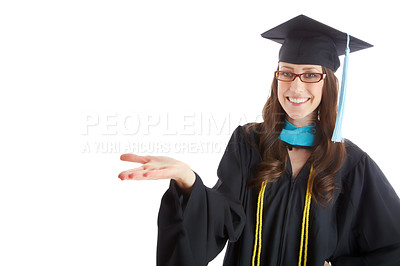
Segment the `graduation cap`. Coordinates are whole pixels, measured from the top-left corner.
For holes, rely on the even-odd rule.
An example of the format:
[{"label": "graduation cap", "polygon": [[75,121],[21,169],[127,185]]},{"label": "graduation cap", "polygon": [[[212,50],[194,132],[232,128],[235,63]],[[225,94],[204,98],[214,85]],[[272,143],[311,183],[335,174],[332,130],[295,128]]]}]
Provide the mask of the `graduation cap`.
[{"label": "graduation cap", "polygon": [[339,55],[345,55],[338,110],[334,134],[331,141],[338,142],[342,142],[341,128],[347,80],[348,53],[360,50],[374,46],[370,44],[303,15],[300,15],[273,28],[261,34],[262,38],[263,37],[282,44],[279,54],[279,61],[296,64],[307,64],[320,65],[329,68],[335,72],[340,66]]}]

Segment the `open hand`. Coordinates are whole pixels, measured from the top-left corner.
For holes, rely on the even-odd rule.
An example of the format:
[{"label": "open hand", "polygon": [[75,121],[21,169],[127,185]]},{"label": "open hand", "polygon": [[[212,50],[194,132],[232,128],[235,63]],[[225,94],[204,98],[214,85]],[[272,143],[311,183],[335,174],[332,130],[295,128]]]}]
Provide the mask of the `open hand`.
[{"label": "open hand", "polygon": [[183,162],[174,159],[170,157],[162,156],[141,156],[134,154],[124,154],[119,158],[123,161],[126,161],[138,163],[142,163],[142,166],[136,168],[121,172],[118,177],[122,180],[146,180],[169,179],[174,179],[178,184],[182,188],[189,188],[193,186],[195,179],[195,174],[188,165]]}]

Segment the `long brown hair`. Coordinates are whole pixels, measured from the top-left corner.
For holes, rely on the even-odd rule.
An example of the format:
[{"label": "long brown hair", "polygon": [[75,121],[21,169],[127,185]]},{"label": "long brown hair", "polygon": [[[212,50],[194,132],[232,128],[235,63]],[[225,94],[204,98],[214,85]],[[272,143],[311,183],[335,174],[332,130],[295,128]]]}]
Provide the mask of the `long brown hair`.
[{"label": "long brown hair", "polygon": [[[312,196],[315,201],[322,205],[330,202],[333,198],[333,192],[335,188],[335,175],[343,164],[346,154],[344,143],[334,143],[330,140],[335,127],[339,87],[338,81],[333,71],[323,66],[323,70],[326,75],[323,88],[321,103],[315,111],[316,134],[315,143],[311,155],[308,161],[312,164],[314,169],[312,174],[313,184]],[[278,180],[285,172],[285,164],[288,154],[286,146],[278,138],[283,128],[286,115],[278,100],[278,95],[277,91],[278,85],[276,78],[274,77],[271,88],[271,93],[262,111],[263,117],[263,122],[251,124],[246,130],[247,135],[251,129],[256,132],[258,141],[258,151],[262,159],[255,169],[255,178],[249,180],[250,187],[260,186],[263,181],[274,182]]]}]

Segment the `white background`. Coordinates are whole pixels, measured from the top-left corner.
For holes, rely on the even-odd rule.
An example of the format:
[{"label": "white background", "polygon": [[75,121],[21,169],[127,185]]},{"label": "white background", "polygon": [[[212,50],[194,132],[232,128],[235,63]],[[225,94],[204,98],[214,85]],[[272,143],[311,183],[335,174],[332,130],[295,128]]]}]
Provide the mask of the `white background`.
[{"label": "white background", "polygon": [[[276,68],[279,45],[262,38],[261,33],[299,14],[304,14],[373,44],[374,48],[351,54],[344,135],[370,154],[384,172],[396,191],[400,193],[400,183],[397,169],[399,145],[398,121],[399,91],[398,13],[390,1],[329,1],[325,2],[301,1],[177,1],[95,1],[82,0],[78,1],[2,1],[0,5],[0,114],[1,118],[0,215],[0,265],[155,265],[158,209],[161,197],[168,186],[168,181],[149,182],[121,181],[117,178],[119,172],[136,166],[119,160],[119,155],[125,151],[143,154],[168,155],[187,162],[210,187],[216,182],[216,169],[230,135],[237,125],[257,120],[268,95],[273,72]],[[215,148],[200,151],[182,146],[210,142]],[[221,255],[209,265],[222,265]],[[220,127],[206,127],[214,122]],[[157,148],[155,142],[164,144]]]}]

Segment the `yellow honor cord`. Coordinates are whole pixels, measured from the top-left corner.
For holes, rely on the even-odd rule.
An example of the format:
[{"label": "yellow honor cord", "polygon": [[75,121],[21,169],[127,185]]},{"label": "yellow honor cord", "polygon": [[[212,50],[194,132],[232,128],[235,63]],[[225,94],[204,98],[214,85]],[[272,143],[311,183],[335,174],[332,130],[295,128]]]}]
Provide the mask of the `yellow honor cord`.
[{"label": "yellow honor cord", "polygon": [[[304,210],[303,212],[302,227],[301,238],[299,255],[298,266],[302,266],[301,265],[303,250],[303,242],[304,244],[304,266],[306,266],[307,258],[308,237],[309,231],[309,215],[310,211],[311,201],[312,182],[311,177],[313,170],[313,166],[311,166],[307,187]],[[262,223],[263,203],[265,188],[267,183],[264,181],[261,186],[260,191],[258,197],[257,207],[256,222],[256,228],[252,261],[252,266],[259,266],[260,264],[261,249],[262,237]],[[257,261],[255,260],[257,255]]]},{"label": "yellow honor cord", "polygon": [[253,253],[252,262],[252,266],[256,266],[255,265],[255,259],[257,253],[257,263],[256,265],[259,266],[260,264],[261,247],[262,233],[262,222],[263,202],[265,189],[266,185],[266,181],[264,181],[261,186],[261,187],[258,198],[257,206],[256,227],[255,237]]},{"label": "yellow honor cord", "polygon": [[303,214],[302,227],[301,238],[299,255],[298,266],[301,266],[302,255],[303,253],[303,242],[304,244],[304,264],[302,265],[306,266],[307,258],[308,239],[309,227],[309,216],[310,210],[311,200],[312,182],[311,177],[313,170],[313,166],[311,166],[309,177],[307,185],[307,189],[306,193],[305,204]]}]

